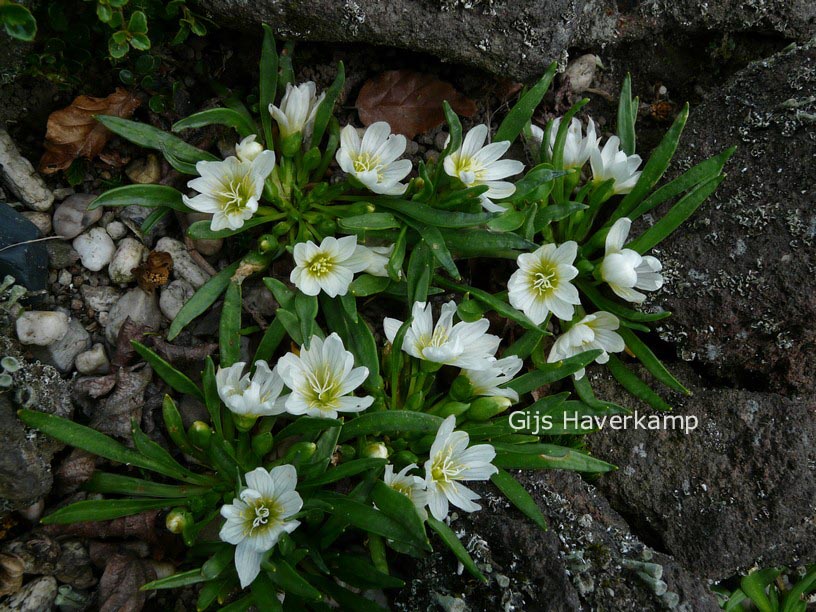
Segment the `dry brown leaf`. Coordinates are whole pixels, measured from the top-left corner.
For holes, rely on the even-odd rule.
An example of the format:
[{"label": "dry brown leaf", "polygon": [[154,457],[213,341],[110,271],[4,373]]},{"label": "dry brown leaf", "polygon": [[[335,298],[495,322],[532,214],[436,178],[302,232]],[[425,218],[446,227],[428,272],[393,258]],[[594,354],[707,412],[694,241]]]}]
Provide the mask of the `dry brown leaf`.
[{"label": "dry brown leaf", "polygon": [[79,96],[67,107],[52,113],[48,118],[46,136],[44,144],[46,151],[40,161],[39,169],[44,175],[68,168],[74,160],[80,157],[92,159],[100,153],[111,136],[111,132],[94,119],[94,115],[112,115],[120,117],[129,118],[140,104],[140,100],[129,92],[118,87],[115,92],[104,98],[98,98],[87,96]]},{"label": "dry brown leaf", "polygon": [[120,554],[115,554],[107,563],[102,577],[99,584],[98,601],[100,612],[141,612],[149,593],[140,589],[143,585],[156,579],[156,572],[149,563],[132,555]]},{"label": "dry brown leaf", "polygon": [[169,253],[162,251],[151,251],[148,256],[146,261],[132,269],[132,271],[140,288],[146,293],[153,294],[156,288],[163,286],[167,284],[173,267],[173,261],[172,257]]},{"label": "dry brown leaf", "polygon": [[121,368],[116,372],[117,379],[116,386],[111,394],[100,404],[96,408],[90,422],[89,426],[105,434],[126,439],[131,438],[131,421],[141,422],[145,390],[152,379],[152,369],[148,366],[137,365],[127,368]]},{"label": "dry brown leaf", "polygon": [[95,470],[96,458],[93,454],[75,447],[71,452],[60,464],[55,473],[57,483],[57,487],[60,493],[67,494],[77,491],[79,487],[89,480],[92,476]]},{"label": "dry brown leaf", "polygon": [[151,510],[134,515],[106,521],[93,521],[62,524],[46,525],[41,530],[53,536],[73,536],[91,538],[135,538],[150,543],[158,542],[157,519],[161,510]]},{"label": "dry brown leaf", "polygon": [[453,109],[460,115],[469,117],[476,113],[476,103],[457,91],[452,85],[430,74],[407,70],[385,71],[364,83],[355,103],[362,123],[367,126],[378,121],[387,121],[394,133],[404,134],[408,139],[438,126],[444,121],[443,101],[447,100]]}]

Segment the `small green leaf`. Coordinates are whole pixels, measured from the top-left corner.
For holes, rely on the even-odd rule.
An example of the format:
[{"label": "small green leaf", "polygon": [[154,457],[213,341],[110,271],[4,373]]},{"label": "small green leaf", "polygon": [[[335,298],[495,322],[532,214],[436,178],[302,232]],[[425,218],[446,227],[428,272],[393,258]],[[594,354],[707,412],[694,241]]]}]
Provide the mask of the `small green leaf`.
[{"label": "small green leaf", "polygon": [[241,292],[241,285],[235,281],[231,281],[227,288],[223,303],[219,328],[220,360],[220,366],[224,368],[230,367],[240,359],[241,322],[242,309]]},{"label": "small green leaf", "polygon": [[494,213],[485,212],[477,213],[471,213],[455,212],[437,209],[418,202],[412,202],[401,200],[382,200],[375,201],[377,206],[391,210],[421,223],[440,228],[463,228],[483,225],[498,216]]},{"label": "small green leaf", "polygon": [[431,279],[433,275],[433,256],[430,248],[424,240],[420,240],[414,248],[408,262],[407,277],[409,305],[415,302],[424,302],[427,300]]},{"label": "small green leaf", "polygon": [[297,571],[293,568],[283,559],[271,559],[261,563],[261,567],[269,578],[285,592],[312,601],[321,601],[323,598],[322,594],[315,588]]},{"label": "small green leaf", "polygon": [[318,108],[315,116],[314,127],[311,141],[313,146],[319,145],[321,141],[333,112],[335,103],[345,83],[345,73],[343,61],[338,63],[338,71],[334,81],[325,93],[325,97]]},{"label": "small green leaf", "polygon": [[502,386],[515,390],[521,395],[528,392],[566,377],[585,367],[601,355],[602,350],[590,350],[557,362],[549,363],[544,367],[518,377]]},{"label": "small green leaf", "polygon": [[538,82],[528,91],[521,96],[519,100],[510,110],[500,125],[493,140],[494,142],[507,141],[513,142],[529,122],[533,114],[549,88],[557,69],[557,64],[553,62]]},{"label": "small green leaf", "polygon": [[88,209],[92,210],[104,206],[129,206],[135,204],[149,208],[166,207],[183,212],[192,212],[183,202],[182,195],[177,189],[163,185],[143,185],[135,184],[120,187],[109,190],[100,195],[88,205]]},{"label": "small green leaf", "polygon": [[462,127],[458,116],[447,101],[443,101],[443,110],[448,127],[449,133],[449,140],[439,159],[444,159],[445,156],[451,152],[458,150],[462,144]]},{"label": "small green leaf", "polygon": [[613,376],[627,392],[650,405],[657,410],[669,411],[673,408],[658,395],[638,376],[630,370],[614,355],[610,355],[610,358],[607,364],[608,369]]},{"label": "small green leaf", "polygon": [[179,498],[185,498],[202,495],[211,490],[200,486],[172,485],[152,482],[147,480],[99,471],[95,471],[90,480],[85,483],[82,488],[89,492],[126,495],[140,497]]},{"label": "small green leaf", "polygon": [[134,348],[151,366],[161,378],[177,391],[184,394],[190,395],[199,399],[203,399],[203,394],[196,384],[184,374],[176,369],[152,350],[137,341],[134,340],[130,342]]},{"label": "small green leaf", "polygon": [[259,360],[269,362],[285,336],[285,330],[281,323],[275,318],[269,325],[264,333],[255,353],[253,360],[253,364]]},{"label": "small green leaf", "polygon": [[633,104],[631,88],[631,75],[627,73],[623,83],[619,101],[617,116],[617,134],[620,139],[621,149],[628,155],[634,155],[636,148],[635,122],[637,115],[637,109]]},{"label": "small green leaf", "polygon": [[440,232],[449,250],[453,253],[463,257],[478,257],[482,256],[510,258],[515,259],[518,255],[517,251],[532,251],[539,247],[535,243],[528,241],[513,233],[500,233],[479,229],[469,229],[457,230],[441,229]]},{"label": "small green leaf", "polygon": [[341,442],[364,435],[377,434],[391,434],[399,432],[436,433],[443,420],[440,417],[420,412],[405,410],[390,410],[385,412],[365,413],[350,420],[345,423],[341,432],[339,440]]},{"label": "small green leaf", "polygon": [[638,322],[652,322],[661,320],[671,316],[671,312],[665,311],[654,313],[645,313],[637,311],[622,305],[615,301],[604,296],[597,287],[588,282],[582,281],[576,283],[583,294],[587,297],[601,310],[607,311],[617,316],[622,319]]},{"label": "small green leaf", "polygon": [[208,355],[205,360],[205,365],[202,377],[202,385],[205,405],[210,416],[210,420],[219,436],[223,436],[223,427],[221,415],[221,401],[218,393],[215,367],[212,358]]},{"label": "small green leaf", "polygon": [[617,330],[625,342],[627,347],[647,369],[652,375],[669,388],[679,393],[690,395],[690,391],[677,380],[660,361],[649,348],[635,333],[628,329],[622,329]]},{"label": "small green leaf", "polygon": [[353,232],[365,230],[378,230],[399,228],[401,225],[397,219],[390,213],[384,212],[376,212],[342,218],[338,220],[338,224],[341,229],[348,230]]},{"label": "small green leaf", "polygon": [[226,289],[240,262],[235,262],[208,280],[182,307],[171,324],[167,336],[167,340],[171,341],[192,321],[208,309],[220,296]]},{"label": "small green leaf", "polygon": [[377,471],[387,463],[387,460],[376,458],[362,458],[346,462],[326,471],[319,476],[305,480],[298,487],[313,487],[325,485],[364,472]]},{"label": "small green leaf", "polygon": [[[405,582],[379,570],[359,555],[338,554],[331,564],[331,574],[346,584],[362,589],[401,588]],[[371,609],[367,604],[365,610]]]},{"label": "small green leaf", "polygon": [[488,581],[478,568],[469,554],[457,537],[454,531],[443,522],[439,521],[432,517],[428,517],[428,525],[438,534],[445,544],[454,554],[462,564],[472,575],[486,584]]},{"label": "small green leaf", "polygon": [[400,522],[412,535],[420,547],[430,551],[431,546],[424,528],[424,524],[412,500],[402,493],[390,487],[379,479],[374,485],[371,492],[372,498],[378,509],[395,520]]},{"label": "small green leaf", "polygon": [[252,120],[243,114],[233,109],[227,108],[214,108],[202,111],[189,116],[177,122],[172,127],[172,131],[177,132],[187,129],[196,128],[212,125],[222,125],[234,128],[242,139],[256,133],[257,129]]},{"label": "small green leaf", "polygon": [[81,522],[92,522],[110,520],[140,513],[148,510],[165,508],[176,505],[180,502],[176,499],[142,500],[116,499],[118,500],[99,500],[79,501],[59,509],[42,519],[42,523],[46,525],[57,524],[67,524]]},{"label": "small green leaf", "polygon": [[576,450],[551,444],[542,444],[506,445],[493,443],[497,453],[493,463],[496,467],[508,469],[563,469],[591,473],[604,473],[616,469],[613,465]]},{"label": "small green leaf", "polygon": [[193,239],[214,240],[226,238],[234,236],[256,227],[272,222],[276,219],[265,216],[256,216],[246,221],[240,228],[236,229],[225,228],[220,230],[211,230],[211,220],[205,220],[197,221],[191,224],[187,231],[187,235]]},{"label": "small green leaf", "polygon": [[269,25],[263,23],[262,27],[264,31],[260,64],[259,99],[259,108],[264,134],[266,146],[270,150],[273,146],[272,119],[268,109],[269,105],[275,102],[277,90],[278,68],[279,61],[273,32]]},{"label": "small green leaf", "polygon": [[150,582],[140,587],[140,590],[147,591],[145,590],[173,589],[191,585],[207,581],[201,574],[201,568],[185,571]]},{"label": "small green leaf", "polygon": [[434,277],[434,282],[438,285],[444,288],[455,290],[462,293],[469,293],[471,297],[487,306],[498,314],[517,323],[523,327],[530,330],[541,331],[539,327],[536,325],[525,315],[511,306],[503,300],[485,291],[469,286],[457,284],[447,280],[438,275]]},{"label": "small green leaf", "polygon": [[134,33],[139,33],[144,34],[148,32],[147,18],[144,12],[137,10],[132,13],[129,20],[128,27],[129,32]]},{"label": "small green leaf", "polygon": [[[136,33],[138,34],[133,34],[129,41],[131,46],[135,49],[141,51],[148,51],[151,47],[151,42],[149,38],[146,34]],[[154,98],[150,100],[152,101]]]},{"label": "small green leaf", "polygon": [[497,473],[492,475],[490,479],[511,503],[543,530],[547,529],[546,519],[536,503],[527,490],[510,474],[504,470],[500,469]]},{"label": "small green leaf", "polygon": [[276,438],[281,440],[291,436],[307,435],[342,425],[342,422],[336,419],[330,419],[313,417],[301,416],[277,433]]},{"label": "small green leaf", "polygon": [[387,277],[374,276],[367,274],[362,274],[352,281],[349,287],[349,293],[355,297],[368,297],[383,292],[389,285],[392,281]]},{"label": "small green leaf", "polygon": [[37,24],[35,19],[29,10],[20,4],[10,2],[0,5],[0,22],[9,36],[16,39],[28,42],[33,41],[37,32]]},{"label": "small green leaf", "polygon": [[429,546],[425,546],[423,542],[419,542],[416,538],[401,522],[390,517],[381,511],[363,503],[354,500],[349,497],[337,494],[323,494],[324,498],[333,506],[332,515],[366,532],[374,533],[389,539],[415,546],[419,545],[425,550],[430,550]]},{"label": "small green leaf", "polygon": [[571,170],[556,170],[550,163],[542,163],[531,169],[523,178],[516,182],[516,190],[506,201],[515,203],[526,202],[539,202],[545,199],[549,194],[556,179],[571,173]]},{"label": "small green leaf", "polygon": [[778,568],[768,568],[757,571],[742,578],[740,584],[741,589],[751,600],[761,612],[777,612],[777,607],[773,605],[765,591],[765,590],[783,571]]}]

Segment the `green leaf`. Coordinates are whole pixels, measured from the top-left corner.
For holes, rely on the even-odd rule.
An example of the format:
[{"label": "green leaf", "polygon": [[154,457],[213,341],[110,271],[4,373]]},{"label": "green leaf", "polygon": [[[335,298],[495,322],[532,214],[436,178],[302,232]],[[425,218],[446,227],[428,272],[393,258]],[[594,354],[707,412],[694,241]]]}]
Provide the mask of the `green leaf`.
[{"label": "green leaf", "polygon": [[338,554],[331,564],[332,575],[349,585],[362,589],[401,588],[405,583],[401,580],[381,571],[360,556],[348,554]]},{"label": "green leaf", "polygon": [[318,313],[318,302],[316,296],[309,296],[299,292],[295,294],[294,302],[295,312],[298,318],[300,326],[300,334],[303,340],[302,344],[308,349],[312,338],[315,333],[316,324],[315,319]]},{"label": "green leaf", "polygon": [[638,376],[630,370],[614,355],[611,355],[607,366],[610,372],[626,391],[658,410],[669,411],[673,408],[658,395]]},{"label": "green leaf", "polygon": [[546,364],[546,366],[518,377],[502,386],[512,389],[521,395],[571,375],[594,361],[603,352],[600,350],[593,350],[583,352],[563,360]]},{"label": "green leaf", "polygon": [[119,499],[115,500],[99,500],[79,501],[59,509],[42,519],[42,523],[46,525],[57,524],[67,524],[81,522],[92,522],[110,520],[140,513],[149,510],[166,508],[174,505],[178,505],[179,501],[175,499],[141,500]]},{"label": "green leaf", "polygon": [[635,333],[628,329],[620,328],[618,332],[624,340],[628,349],[630,350],[655,378],[668,387],[675,391],[687,395],[691,395],[690,391],[677,380],[660,361],[649,348]]},{"label": "green leaf", "polygon": [[219,547],[217,551],[205,562],[201,569],[201,575],[210,580],[216,578],[222,574],[224,570],[232,564],[234,556],[234,549],[229,545],[224,545]]},{"label": "green leaf", "polygon": [[291,436],[311,434],[317,432],[342,425],[343,423],[336,419],[330,419],[313,417],[301,416],[278,432],[275,437],[280,440],[284,439]]},{"label": "green leaf", "polygon": [[229,108],[211,108],[191,115],[175,123],[172,127],[173,132],[178,132],[186,129],[197,128],[212,125],[223,125],[236,129],[241,139],[257,133],[257,129],[253,122],[240,112]]},{"label": "green leaf", "polygon": [[508,141],[513,142],[529,122],[533,114],[546,93],[553,79],[557,69],[557,64],[553,62],[542,77],[530,90],[523,94],[519,100],[510,110],[500,125],[494,137],[493,142]]},{"label": "green leaf", "polygon": [[810,594],[816,587],[816,565],[811,565],[808,569],[808,573],[797,582],[788,592],[785,597],[782,612],[798,612],[798,610],[805,612],[806,608],[804,596]]},{"label": "green leaf", "polygon": [[494,213],[485,212],[477,213],[470,213],[456,212],[436,209],[421,203],[402,200],[388,200],[382,199],[375,202],[377,206],[391,210],[421,223],[440,228],[464,228],[482,225],[498,216]]},{"label": "green leaf", "polygon": [[597,287],[586,281],[577,281],[576,283],[581,291],[600,309],[611,313],[624,320],[639,322],[652,322],[664,319],[672,315],[667,311],[653,313],[645,313],[637,311],[622,305],[615,301],[604,296]]},{"label": "green leaf", "polygon": [[366,532],[378,534],[385,538],[421,547],[425,550],[430,551],[430,547],[425,547],[424,543],[417,541],[416,537],[400,522],[390,517],[384,513],[365,504],[339,494],[324,495],[326,500],[333,506],[332,515]]},{"label": "green leaf", "polygon": [[137,341],[133,340],[130,342],[134,348],[151,366],[162,379],[175,390],[181,393],[193,396],[199,399],[203,399],[203,394],[196,384],[184,374],[175,368],[153,351]]},{"label": "green leaf", "polygon": [[516,190],[506,201],[515,203],[520,202],[539,202],[545,199],[549,194],[553,186],[555,179],[571,173],[571,170],[556,170],[550,163],[542,163],[533,168],[521,179],[516,184]]},{"label": "green leaf", "polygon": [[153,210],[153,212],[148,215],[140,226],[140,230],[143,234],[147,234],[154,226],[157,223],[164,217],[171,212],[171,209],[167,207],[161,207]]},{"label": "green leaf", "polygon": [[198,486],[176,485],[157,483],[147,480],[99,471],[95,471],[90,480],[85,483],[82,488],[90,492],[127,495],[139,497],[184,498],[200,495],[207,493],[210,489]]},{"label": "green leaf", "polygon": [[637,108],[633,106],[631,87],[631,75],[627,73],[623,83],[622,90],[620,96],[617,117],[617,134],[620,139],[621,149],[628,155],[634,155],[636,148],[635,121],[637,116]]},{"label": "green leaf", "polygon": [[487,580],[478,568],[473,560],[452,529],[443,522],[439,521],[432,517],[428,517],[428,525],[438,534],[445,544],[454,554],[462,564],[472,575],[486,584]]},{"label": "green leaf", "polygon": [[148,29],[147,21],[147,17],[143,11],[137,10],[131,14],[128,25],[128,31],[132,33],[140,33],[142,34],[147,33]]},{"label": "green leaf", "polygon": [[178,313],[170,326],[167,336],[168,341],[173,340],[187,325],[201,314],[208,310],[225,290],[229,284],[231,278],[241,262],[235,262],[208,280],[184,305]]},{"label": "green leaf", "polygon": [[324,98],[317,110],[315,117],[313,132],[311,141],[313,146],[319,146],[333,112],[335,103],[345,83],[345,73],[343,61],[338,63],[338,70],[337,75],[330,87],[326,90]]},{"label": "green leaf", "polygon": [[528,241],[513,233],[497,233],[483,229],[450,230],[439,230],[451,252],[463,257],[478,257],[482,256],[511,258],[515,259],[518,254],[514,251],[532,251],[538,247],[535,243]]},{"label": "green leaf", "polygon": [[354,232],[364,230],[378,230],[399,228],[401,225],[397,219],[390,213],[382,212],[376,212],[374,213],[368,213],[339,219],[338,225],[341,229]]},{"label": "green leaf", "polygon": [[221,401],[218,393],[215,367],[212,358],[208,355],[205,360],[205,365],[202,377],[202,385],[205,405],[210,416],[210,420],[219,436],[223,436],[223,428],[221,414]]},{"label": "green leaf", "polygon": [[[583,98],[572,106],[564,115],[559,123],[552,149],[552,163],[555,168],[563,168],[563,155],[568,131],[572,119],[582,107],[589,103],[589,99]],[[556,193],[557,198],[560,202],[562,190],[557,188]],[[546,138],[542,140],[542,149],[547,142]],[[559,185],[563,185],[563,181],[559,181]],[[553,128],[548,125],[549,130]]]},{"label": "green leaf", "polygon": [[254,363],[260,360],[269,362],[285,336],[285,329],[276,317],[269,325],[263,335],[260,343],[257,348],[252,362]]},{"label": "green leaf", "polygon": [[245,221],[243,225],[237,229],[233,229],[227,228],[219,230],[211,230],[211,220],[205,220],[197,221],[191,224],[187,231],[188,236],[195,239],[213,240],[227,238],[237,235],[255,227],[275,221],[274,219],[266,216],[258,216]]},{"label": "green leaf", "polygon": [[[177,448],[186,454],[196,457],[199,461],[204,462],[205,458],[199,449],[192,446],[187,437],[182,417],[174,401],[169,395],[165,395],[162,404],[162,413],[166,431]],[[205,386],[205,396],[206,394],[206,384]]]},{"label": "green leaf", "polygon": [[406,223],[419,233],[422,238],[422,242],[428,246],[434,258],[438,261],[448,274],[452,276],[454,279],[459,280],[461,276],[445,243],[445,240],[440,230],[436,227],[412,220],[410,221],[406,219]]},{"label": "green leaf", "polygon": [[5,30],[10,37],[27,42],[33,41],[37,32],[37,24],[35,19],[29,10],[22,5],[11,2],[0,5],[0,21],[3,25]]},{"label": "green leaf", "polygon": [[92,210],[104,206],[127,206],[135,204],[149,208],[164,207],[186,213],[192,210],[183,203],[181,192],[171,187],[163,185],[149,185],[133,184],[112,189],[105,192],[92,201],[87,209]]},{"label": "green leaf", "polygon": [[389,285],[392,281],[387,277],[383,277],[366,274],[362,274],[352,281],[349,287],[349,293],[355,297],[368,297],[383,292]]},{"label": "green leaf", "polygon": [[584,204],[576,202],[569,202],[562,204],[552,204],[538,210],[534,219],[533,225],[535,234],[541,231],[551,223],[560,221],[569,217],[579,211],[585,210],[589,207]]},{"label": "green leaf", "polygon": [[424,302],[427,300],[431,279],[433,275],[433,256],[430,248],[424,240],[420,240],[415,246],[409,258],[407,271],[408,299],[409,304],[416,302]]},{"label": "green leaf", "polygon": [[131,46],[135,49],[139,51],[148,51],[151,47],[151,42],[149,38],[146,34],[136,33],[138,34],[133,34],[129,41]]},{"label": "green leaf", "polygon": [[273,32],[269,25],[263,24],[263,39],[260,62],[259,101],[259,111],[261,118],[266,147],[271,150],[273,146],[272,117],[268,110],[269,105],[275,102],[277,91],[278,67],[279,60]]},{"label": "green leaf", "polygon": [[374,483],[371,493],[372,498],[378,509],[402,525],[412,536],[419,547],[431,551],[431,545],[426,534],[423,521],[419,515],[413,502],[409,497],[385,484],[385,482],[379,480]]},{"label": "green leaf", "polygon": [[169,452],[157,443],[150,439],[138,426],[135,420],[131,421],[131,433],[134,444],[137,451],[157,465],[162,466],[164,473],[173,474],[178,478],[190,482],[196,482],[202,478],[195,474],[180,464],[171,456]]},{"label": "green leaf", "polygon": [[671,234],[696,211],[699,206],[713,193],[726,176],[721,174],[697,186],[682,198],[656,223],[637,238],[625,246],[641,254],[650,250]]},{"label": "green leaf", "polygon": [[315,487],[331,483],[364,472],[379,470],[387,463],[387,459],[371,458],[361,458],[345,462],[334,468],[327,470],[319,476],[305,480],[298,487]]},{"label": "green leaf", "polygon": [[504,470],[500,469],[497,473],[492,475],[490,479],[511,503],[543,530],[547,529],[546,519],[536,503],[527,490],[510,474]]},{"label": "green leaf", "polygon": [[[364,383],[364,387],[372,393],[376,395],[382,391],[383,383],[380,374],[380,363],[378,347],[372,332],[362,317],[357,316],[355,299],[321,297],[321,302],[324,315],[331,330],[337,332],[342,338],[346,339],[348,349],[354,355],[356,363],[368,368],[369,374]],[[348,308],[342,308],[341,300],[350,305]]]},{"label": "green leaf", "polygon": [[147,591],[145,590],[173,589],[208,581],[201,574],[201,568],[185,571],[150,582],[140,587],[140,590]]},{"label": "green leaf", "polygon": [[448,281],[438,275],[434,277],[434,282],[442,287],[455,290],[464,293],[469,293],[471,297],[487,306],[498,314],[517,323],[528,330],[543,331],[536,325],[525,315],[511,306],[503,300],[487,292],[470,286],[461,285]]},{"label": "green leaf", "polygon": [[757,571],[742,578],[740,584],[741,589],[751,600],[761,612],[776,612],[777,608],[773,606],[766,593],[765,590],[783,571],[778,568],[768,568]]},{"label": "green leaf", "polygon": [[261,567],[266,573],[269,578],[285,592],[312,601],[321,601],[323,598],[322,594],[315,588],[297,571],[283,559],[271,559],[261,563]]},{"label": "green leaf", "polygon": [[563,469],[591,473],[604,473],[616,469],[613,465],[576,450],[551,444],[505,445],[494,443],[497,453],[493,463],[496,467],[508,469]]},{"label": "green leaf", "polygon": [[364,435],[377,434],[392,434],[397,432],[436,433],[443,420],[440,417],[424,413],[406,410],[390,410],[385,412],[365,413],[350,420],[345,423],[341,432],[339,440],[341,442]]},{"label": "green leaf", "polygon": [[440,158],[443,159],[448,154],[459,149],[462,144],[462,127],[458,116],[447,101],[443,101],[443,110],[449,131],[449,140]]},{"label": "green leaf", "polygon": [[168,133],[149,125],[113,116],[97,115],[94,117],[107,128],[116,134],[140,146],[159,150],[173,167],[180,172],[187,174],[198,174],[194,165],[199,161],[220,161],[217,157],[199,149]]},{"label": "green leaf", "polygon": [[220,366],[224,368],[230,367],[240,359],[241,321],[242,309],[241,292],[241,285],[235,281],[231,281],[227,288],[224,298],[220,320],[219,331],[220,357]]}]

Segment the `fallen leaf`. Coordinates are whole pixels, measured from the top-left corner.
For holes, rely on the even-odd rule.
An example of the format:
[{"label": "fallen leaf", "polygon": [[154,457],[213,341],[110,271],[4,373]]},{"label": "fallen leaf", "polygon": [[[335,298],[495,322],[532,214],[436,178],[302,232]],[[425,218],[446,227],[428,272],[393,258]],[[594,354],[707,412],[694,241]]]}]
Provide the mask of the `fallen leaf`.
[{"label": "fallen leaf", "polygon": [[387,121],[394,133],[404,134],[408,139],[444,123],[443,101],[447,101],[459,115],[469,117],[475,114],[477,109],[475,102],[457,91],[452,85],[430,74],[407,70],[385,71],[369,80],[363,85],[356,101],[356,105],[362,123],[367,126],[378,121]]},{"label": "fallen leaf", "polygon": [[48,119],[44,146],[46,150],[40,161],[39,170],[44,174],[51,174],[69,167],[74,160],[80,157],[92,159],[101,153],[112,133],[95,119],[94,115],[112,115],[120,117],[129,118],[140,104],[140,100],[130,92],[118,87],[115,92],[104,98],[97,98],[83,95],[78,97],[67,107],[51,113]]},{"label": "fallen leaf", "polygon": [[157,525],[157,519],[161,510],[150,510],[138,514],[106,521],[91,521],[66,524],[46,525],[41,530],[52,536],[71,536],[91,538],[135,538],[150,543],[158,542]]},{"label": "fallen leaf", "polygon": [[131,421],[142,422],[142,408],[144,404],[144,393],[152,377],[152,369],[148,366],[139,365],[129,368],[120,368],[116,374],[117,378],[116,388],[94,412],[89,426],[105,434],[125,439],[131,439]]},{"label": "fallen leaf", "polygon": [[81,485],[88,481],[92,476],[95,470],[96,458],[93,454],[75,447],[71,452],[60,464],[55,473],[58,491],[63,494],[68,494],[77,491]]},{"label": "fallen leaf", "polygon": [[99,612],[141,612],[149,593],[141,590],[142,585],[156,579],[157,575],[150,563],[131,555],[121,554],[115,554],[108,561],[99,584],[98,598]]},{"label": "fallen leaf", "polygon": [[146,261],[132,269],[132,271],[140,288],[146,293],[153,294],[156,288],[163,286],[167,284],[173,267],[173,261],[172,257],[169,253],[162,251],[151,251],[148,256]]},{"label": "fallen leaf", "polygon": [[163,357],[173,365],[180,364],[193,364],[198,366],[206,357],[212,355],[220,346],[216,343],[200,343],[193,346],[181,346],[167,342],[157,336],[153,338],[153,348]]},{"label": "fallen leaf", "polygon": [[132,361],[136,354],[132,344],[133,340],[143,343],[147,334],[152,328],[146,325],[135,323],[128,317],[124,322],[118,333],[115,352],[111,360],[111,364],[115,367],[125,367]]}]

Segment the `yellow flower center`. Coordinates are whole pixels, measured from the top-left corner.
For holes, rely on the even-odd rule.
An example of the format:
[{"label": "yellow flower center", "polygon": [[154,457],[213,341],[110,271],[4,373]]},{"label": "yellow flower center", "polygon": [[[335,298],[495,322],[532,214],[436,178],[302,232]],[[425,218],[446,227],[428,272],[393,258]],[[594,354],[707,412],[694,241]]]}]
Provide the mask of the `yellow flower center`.
[{"label": "yellow flower center", "polygon": [[353,160],[353,165],[355,172],[360,173],[376,171],[378,180],[382,180],[381,165],[381,161],[380,157],[367,152],[362,152]]},{"label": "yellow flower center", "polygon": [[340,382],[326,366],[317,368],[313,372],[309,372],[306,377],[307,378],[308,388],[305,394],[311,406],[324,411],[335,409],[335,405],[338,398],[340,386]]},{"label": "yellow flower center", "polygon": [[431,473],[432,477],[436,482],[447,483],[455,480],[462,470],[464,466],[454,463],[446,448],[436,456],[432,464]]},{"label": "yellow flower center", "polygon": [[449,338],[449,329],[444,326],[437,326],[430,337],[426,334],[421,336],[418,340],[419,348],[424,349],[424,348],[433,347],[437,348],[445,344]]},{"label": "yellow flower center", "polygon": [[454,166],[456,174],[465,186],[470,186],[479,181],[481,181],[485,170],[480,165],[475,163],[472,157],[464,157],[459,155],[456,160]]},{"label": "yellow flower center", "polygon": [[282,508],[271,499],[260,498],[246,510],[246,515],[247,535],[254,535],[258,531],[262,531],[278,523],[282,513]]},{"label": "yellow flower center", "polygon": [[334,261],[329,255],[321,253],[315,256],[311,261],[307,263],[306,267],[310,274],[315,277],[320,278],[331,272],[335,265]]},{"label": "yellow flower center", "polygon": [[542,263],[537,270],[532,276],[533,283],[532,284],[533,288],[539,295],[543,295],[553,290],[557,284],[558,281],[556,268],[552,264]]},{"label": "yellow flower center", "polygon": [[248,172],[242,176],[238,177],[232,177],[229,181],[222,184],[222,190],[219,194],[224,210],[224,213],[228,215],[241,213],[253,195],[253,187]]}]

